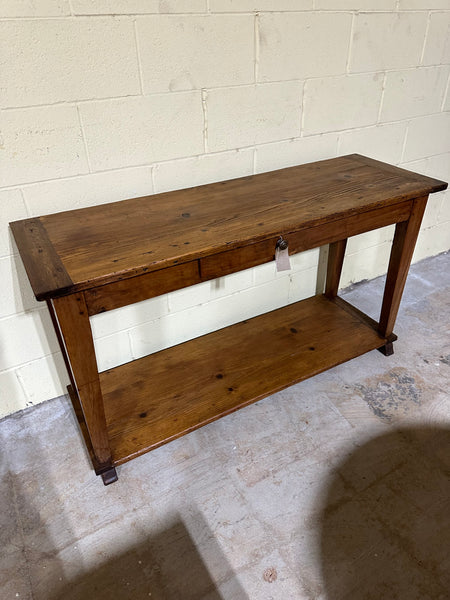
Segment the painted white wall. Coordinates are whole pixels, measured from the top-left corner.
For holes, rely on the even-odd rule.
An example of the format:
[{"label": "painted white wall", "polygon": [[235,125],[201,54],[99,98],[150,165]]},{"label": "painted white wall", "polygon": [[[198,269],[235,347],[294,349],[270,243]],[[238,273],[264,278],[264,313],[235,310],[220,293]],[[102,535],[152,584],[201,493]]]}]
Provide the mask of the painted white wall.
[{"label": "painted white wall", "polygon": [[[0,5],[1,125],[0,156],[0,417],[64,393],[67,378],[45,304],[35,302],[7,224],[13,220],[231,178],[355,152],[396,164],[449,181],[450,177],[450,103],[449,82],[450,42],[450,5],[446,0],[117,0],[2,0]],[[92,318],[100,370],[314,293],[319,250],[295,256],[291,273],[275,275],[273,263]],[[392,227],[351,239],[341,285],[378,275],[386,270]],[[442,192],[431,197],[414,260],[450,249],[450,195]]]}]

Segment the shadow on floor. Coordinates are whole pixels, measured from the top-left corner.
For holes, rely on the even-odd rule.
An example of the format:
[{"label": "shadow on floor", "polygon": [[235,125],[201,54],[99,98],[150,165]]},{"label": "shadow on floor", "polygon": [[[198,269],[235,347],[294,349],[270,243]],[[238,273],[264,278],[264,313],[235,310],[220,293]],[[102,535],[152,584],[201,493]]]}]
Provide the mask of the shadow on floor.
[{"label": "shadow on floor", "polygon": [[[217,588],[194,542],[184,524],[180,520],[159,533],[151,536],[143,543],[131,548],[125,553],[116,557],[93,571],[87,573],[63,587],[51,600],[85,600],[89,599],[102,600],[170,600],[224,600]],[[247,596],[234,575],[217,543],[209,538],[208,545],[209,553],[205,561],[227,575],[223,578],[227,581],[227,598],[246,600]],[[206,537],[211,535],[205,522],[204,523]]]},{"label": "shadow on floor", "polygon": [[[218,590],[208,566],[226,588],[226,599],[249,600],[210,529],[200,513],[191,511],[190,516],[195,522],[196,531],[201,531],[200,540],[194,541],[184,523],[179,518],[169,522],[163,530],[156,530],[151,536],[117,555],[102,564],[101,555],[114,553],[114,548],[122,546],[121,540],[108,537],[89,553],[90,561],[76,545],[70,544],[69,561],[65,562],[61,557],[67,554],[66,549],[56,550],[46,526],[29,500],[28,493],[15,483],[16,504],[25,517],[22,524],[27,541],[26,549],[22,549],[17,525],[13,520],[14,508],[11,502],[11,527],[1,529],[0,539],[4,544],[0,562],[0,596],[6,598],[15,596],[40,600],[225,600]],[[81,572],[86,559],[87,564],[97,563],[93,569]],[[67,577],[65,570],[80,572],[76,577]],[[71,539],[70,529],[64,532],[67,540]]]},{"label": "shadow on floor", "polygon": [[[60,428],[51,426],[52,419],[60,421],[64,417],[72,426],[73,414],[65,408],[62,413],[50,405],[40,408],[44,421],[33,419],[33,412],[10,418],[0,432],[0,599],[18,597],[28,600],[217,600],[231,599],[249,600],[207,521],[196,507],[182,502],[183,515],[166,511],[157,524],[149,521],[154,513],[148,505],[136,510],[131,495],[127,509],[126,494],[103,487],[100,481],[82,480],[84,464],[71,469],[80,447],[60,434]],[[41,435],[42,422],[47,422],[46,436]],[[56,489],[52,482],[56,476],[61,477]]]},{"label": "shadow on floor", "polygon": [[321,522],[321,552],[324,587],[329,600],[445,600],[449,598],[450,576],[450,428],[423,427],[405,428],[377,437],[362,445],[341,463],[327,491]]}]

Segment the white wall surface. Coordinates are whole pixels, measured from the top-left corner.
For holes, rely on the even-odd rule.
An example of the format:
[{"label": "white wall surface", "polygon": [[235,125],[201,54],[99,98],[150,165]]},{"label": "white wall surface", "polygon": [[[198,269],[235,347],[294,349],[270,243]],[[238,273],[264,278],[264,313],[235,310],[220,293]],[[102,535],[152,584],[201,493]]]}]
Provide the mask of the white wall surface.
[{"label": "white wall surface", "polygon": [[[450,5],[447,0],[121,0],[2,0],[0,4],[0,215],[0,416],[64,393],[67,377],[45,304],[35,302],[7,225],[9,221],[246,175],[350,153],[357,152],[449,181],[450,177]],[[273,263],[92,318],[100,370],[315,293],[318,249],[292,257],[293,271],[275,276]],[[386,270],[392,227],[350,239],[341,285],[380,275]],[[446,192],[431,196],[415,256],[416,260],[450,249],[450,195]]]}]

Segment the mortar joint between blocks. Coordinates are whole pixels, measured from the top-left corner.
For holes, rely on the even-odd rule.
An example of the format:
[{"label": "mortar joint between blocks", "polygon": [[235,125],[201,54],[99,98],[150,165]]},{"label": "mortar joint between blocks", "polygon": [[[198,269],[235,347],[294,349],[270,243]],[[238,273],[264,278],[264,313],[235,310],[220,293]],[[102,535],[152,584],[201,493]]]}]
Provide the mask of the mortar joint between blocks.
[{"label": "mortar joint between blocks", "polygon": [[388,73],[384,72],[383,77],[379,108],[376,123],[380,124],[381,119],[381,115],[384,101],[385,91],[387,79],[387,74]]},{"label": "mortar joint between blocks", "polygon": [[422,49],[421,54],[419,61],[419,66],[422,66],[425,54],[425,50],[426,48],[429,30],[431,21],[431,17],[432,13],[428,11],[427,24],[425,30],[425,32]]},{"label": "mortar joint between blocks", "polygon": [[350,28],[350,32],[347,53],[347,59],[345,72],[348,74],[350,73],[350,67],[351,57],[353,46],[353,38],[355,23],[355,18],[356,14],[354,11],[352,14],[352,19]]},{"label": "mortar joint between blocks", "polygon": [[207,90],[202,88],[201,92],[201,96],[203,116],[204,125],[203,128],[203,136],[204,152],[208,154],[208,122],[207,103],[207,99],[208,95]]},{"label": "mortar joint between blocks", "polygon": [[91,161],[90,159],[86,136],[85,135],[83,123],[80,108],[77,103],[76,105],[79,125],[80,127],[80,131],[85,151],[86,159],[89,171],[89,173],[92,173]]},{"label": "mortar joint between blocks", "polygon": [[304,137],[304,127],[305,111],[305,107],[306,91],[308,80],[305,80],[303,84],[302,91],[302,95],[300,109],[301,113],[300,118],[300,133],[299,137]]},{"label": "mortar joint between blocks", "polygon": [[260,50],[259,29],[259,13],[255,13],[254,20],[254,80],[256,85],[258,83],[259,71]]},{"label": "mortar joint between blocks", "polygon": [[404,159],[409,129],[411,121],[409,120],[406,125],[401,154],[400,164],[404,162]]},{"label": "mortar joint between blocks", "polygon": [[134,17],[133,22],[134,33],[136,52],[136,56],[138,69],[140,86],[140,90],[142,95],[144,94],[143,73],[141,60],[140,56],[139,45],[138,31],[137,24],[137,19]]},{"label": "mortar joint between blocks", "polygon": [[443,96],[443,100],[441,106],[441,112],[445,112],[445,106],[448,98],[450,94],[450,69],[449,72],[447,82],[446,90]]}]

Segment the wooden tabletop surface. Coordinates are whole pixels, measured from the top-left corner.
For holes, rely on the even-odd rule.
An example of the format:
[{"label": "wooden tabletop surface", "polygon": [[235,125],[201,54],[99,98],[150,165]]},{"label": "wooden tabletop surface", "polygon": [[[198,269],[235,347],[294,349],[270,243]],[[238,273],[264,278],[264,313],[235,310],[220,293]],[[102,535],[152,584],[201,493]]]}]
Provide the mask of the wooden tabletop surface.
[{"label": "wooden tabletop surface", "polygon": [[17,221],[11,227],[35,295],[40,300],[157,270],[256,242],[275,236],[330,222],[373,209],[443,190],[447,187],[446,183],[355,154],[342,157],[207,185]]}]

